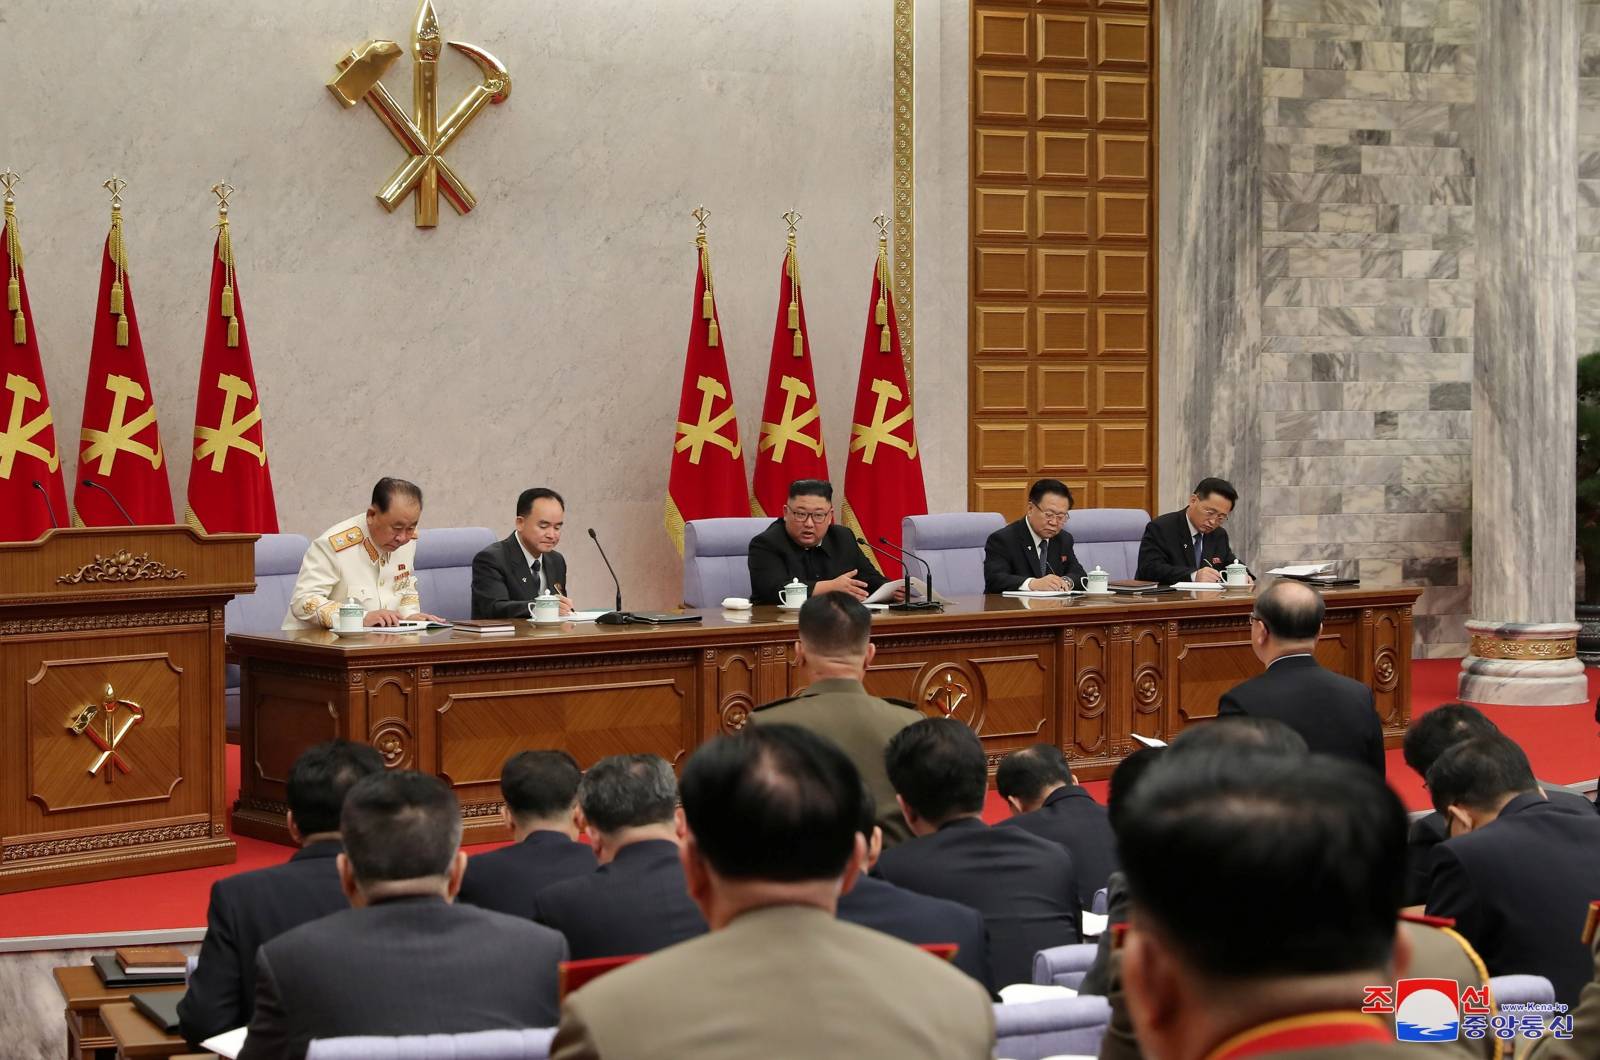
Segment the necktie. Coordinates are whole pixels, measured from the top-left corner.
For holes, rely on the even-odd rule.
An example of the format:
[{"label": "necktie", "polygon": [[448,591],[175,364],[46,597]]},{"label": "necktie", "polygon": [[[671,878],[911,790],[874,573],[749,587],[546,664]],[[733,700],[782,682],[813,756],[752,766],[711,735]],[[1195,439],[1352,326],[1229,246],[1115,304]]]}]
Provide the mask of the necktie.
[{"label": "necktie", "polygon": [[538,557],[534,559],[531,569],[536,590],[536,594],[543,594],[542,569],[542,557]]},{"label": "necktie", "polygon": [[1194,561],[1197,568],[1203,564],[1202,553],[1203,555],[1203,534],[1195,533],[1193,541],[1193,549]]},{"label": "necktie", "polygon": [[1049,570],[1047,556],[1048,546],[1048,542],[1041,540],[1037,546],[1037,552],[1038,574],[1041,576],[1048,576]]}]

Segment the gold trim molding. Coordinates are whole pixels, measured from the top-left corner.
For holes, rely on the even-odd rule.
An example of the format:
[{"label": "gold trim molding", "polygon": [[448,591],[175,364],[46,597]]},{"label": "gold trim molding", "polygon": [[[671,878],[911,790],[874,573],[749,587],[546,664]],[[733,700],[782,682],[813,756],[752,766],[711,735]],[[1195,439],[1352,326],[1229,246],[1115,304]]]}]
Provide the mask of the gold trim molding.
[{"label": "gold trim molding", "polygon": [[1518,640],[1502,640],[1488,635],[1476,634],[1471,639],[1470,653],[1474,656],[1485,659],[1548,661],[1576,658],[1576,635],[1566,638]]},{"label": "gold trim molding", "polygon": [[914,30],[915,0],[893,0],[893,106],[892,129],[893,159],[893,234],[892,275],[901,344],[908,386],[914,383],[914,186],[913,150],[914,142]]}]

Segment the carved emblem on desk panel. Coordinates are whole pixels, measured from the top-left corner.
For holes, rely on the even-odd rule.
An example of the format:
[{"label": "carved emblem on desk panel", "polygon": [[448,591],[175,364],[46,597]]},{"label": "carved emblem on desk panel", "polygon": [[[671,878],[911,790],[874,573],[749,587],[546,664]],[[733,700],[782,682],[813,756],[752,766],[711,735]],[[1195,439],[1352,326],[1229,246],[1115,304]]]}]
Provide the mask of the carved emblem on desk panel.
[{"label": "carved emblem on desk panel", "polygon": [[719,706],[720,727],[723,733],[731,735],[742,729],[748,722],[750,715],[754,708],[752,696],[742,692],[735,692],[724,697]]},{"label": "carved emblem on desk panel", "polygon": [[987,707],[986,694],[981,675],[976,669],[964,662],[942,662],[929,667],[919,676],[914,699],[926,713],[963,722],[976,732],[981,733]]},{"label": "carved emblem on desk panel", "polygon": [[59,575],[56,584],[123,583],[146,580],[169,581],[187,577],[186,572],[180,569],[168,567],[164,562],[150,559],[147,552],[136,556],[124,548],[109,556],[95,555],[91,561],[79,567],[77,571]]},{"label": "carved emblem on desk panel", "polygon": [[412,764],[414,739],[410,726],[400,719],[387,718],[372,729],[369,741],[382,757],[387,769],[406,769]]}]

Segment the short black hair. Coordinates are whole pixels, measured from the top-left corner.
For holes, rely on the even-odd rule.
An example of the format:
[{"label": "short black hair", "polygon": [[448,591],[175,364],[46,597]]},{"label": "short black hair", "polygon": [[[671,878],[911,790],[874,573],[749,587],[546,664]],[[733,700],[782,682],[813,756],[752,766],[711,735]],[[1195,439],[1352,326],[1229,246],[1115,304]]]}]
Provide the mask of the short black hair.
[{"label": "short black hair", "polygon": [[884,753],[887,773],[892,786],[918,816],[937,826],[958,815],[982,812],[987,790],[987,760],[979,737],[965,724],[952,718],[923,718],[902,729],[891,738]]},{"label": "short black hair", "polygon": [[1039,743],[1007,755],[998,765],[995,778],[997,791],[1003,797],[1030,801],[1039,797],[1047,788],[1071,783],[1071,769],[1061,749],[1050,743]]},{"label": "short black hair", "polygon": [[415,500],[419,508],[423,506],[423,495],[419,486],[407,480],[387,476],[379,479],[372,489],[371,504],[381,513],[387,513],[395,497],[407,497]]},{"label": "short black hair", "polygon": [[1202,500],[1212,495],[1219,495],[1229,501],[1230,505],[1237,503],[1238,493],[1235,487],[1227,480],[1217,477],[1205,477],[1198,482],[1193,491],[1195,497]]},{"label": "short black hair", "polygon": [[788,499],[804,496],[820,497],[831,503],[833,499],[833,487],[829,481],[817,479],[801,479],[792,481],[788,489]]},{"label": "short black hair", "polygon": [[370,744],[337,739],[314,745],[300,754],[291,766],[286,783],[288,806],[294,817],[296,827],[301,836],[338,831],[343,803],[350,789],[363,777],[384,771],[382,757]]},{"label": "short black hair", "polygon": [[1300,733],[1278,719],[1247,715],[1224,715],[1212,721],[1188,727],[1173,740],[1172,747],[1185,753],[1202,750],[1222,752],[1231,749],[1241,751],[1252,750],[1290,756],[1304,756],[1310,753],[1306,740]]},{"label": "short black hair", "polygon": [[874,829],[880,826],[878,816],[877,801],[870,788],[863,782],[861,786],[861,806],[858,818],[858,830],[869,843]]},{"label": "short black hair", "polygon": [[870,640],[871,613],[863,603],[844,592],[825,592],[808,598],[798,612],[798,637],[814,651],[827,656],[849,656],[864,655]]},{"label": "short black hair", "polygon": [[1109,780],[1107,798],[1107,808],[1108,820],[1114,833],[1120,832],[1120,820],[1124,819],[1129,801],[1138,784],[1147,773],[1170,749],[1165,746],[1140,746],[1125,757],[1114,769]]},{"label": "short black hair", "polygon": [[1070,488],[1060,480],[1049,478],[1044,478],[1033,483],[1028,494],[1028,502],[1037,506],[1044,497],[1051,494],[1064,496],[1067,502],[1069,510],[1073,507],[1074,503]]},{"label": "short black hair", "polygon": [[392,770],[362,778],[346,797],[341,820],[344,848],[358,882],[367,883],[446,876],[461,842],[462,826],[458,799],[439,778],[414,771]]},{"label": "short black hair", "polygon": [[1520,746],[1501,732],[1471,737],[1444,750],[1426,773],[1425,780],[1435,809],[1443,814],[1450,805],[1460,805],[1478,811],[1495,810],[1506,798],[1538,789],[1538,784],[1527,758]]},{"label": "short black hair", "polygon": [[1120,859],[1127,878],[1136,923],[1149,919],[1196,973],[1208,979],[1240,980],[1340,973],[1384,967],[1391,954],[1404,877],[1407,819],[1399,800],[1372,769],[1322,754],[1297,758],[1232,750],[1166,755],[1142,778],[1118,827]]},{"label": "short black hair", "polygon": [[1286,579],[1278,579],[1266,587],[1257,597],[1254,607],[1254,616],[1264,624],[1269,634],[1277,639],[1295,641],[1311,640],[1317,637],[1322,625],[1326,608],[1322,595],[1302,583]]},{"label": "short black hair", "polygon": [[560,750],[532,750],[521,752],[507,760],[502,769],[500,784],[505,803],[514,818],[522,821],[546,819],[568,814],[576,802],[582,774],[575,759],[567,752]]},{"label": "short black hair", "polygon": [[729,878],[798,881],[838,878],[848,864],[861,823],[861,778],[851,761],[831,740],[796,725],[776,724],[747,727],[737,735],[719,737],[700,747],[685,765],[681,786],[686,823],[702,856],[719,875]]},{"label": "short black hair", "polygon": [[1443,704],[1414,718],[1403,739],[1403,757],[1406,764],[1420,776],[1425,776],[1444,751],[1458,743],[1479,736],[1500,733],[1498,727],[1476,707],[1460,702]]},{"label": "short black hair", "polygon": [[579,787],[579,799],[582,810],[591,827],[602,833],[613,833],[626,828],[670,823],[674,821],[679,796],[677,782],[670,764],[658,755],[651,754],[612,755],[602,759],[588,770]]},{"label": "short black hair", "polygon": [[535,501],[541,499],[550,499],[558,503],[564,511],[565,507],[564,499],[558,492],[547,488],[540,487],[527,489],[520,493],[517,502],[516,516],[525,517],[529,515]]}]

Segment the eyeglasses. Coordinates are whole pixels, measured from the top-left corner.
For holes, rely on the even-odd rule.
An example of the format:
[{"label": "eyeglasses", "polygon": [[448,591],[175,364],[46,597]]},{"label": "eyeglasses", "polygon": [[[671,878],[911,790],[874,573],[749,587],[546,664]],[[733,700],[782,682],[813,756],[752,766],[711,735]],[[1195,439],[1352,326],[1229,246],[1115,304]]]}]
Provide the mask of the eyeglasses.
[{"label": "eyeglasses", "polygon": [[1229,517],[1229,513],[1210,507],[1202,507],[1201,512],[1202,516],[1209,521],[1215,522],[1219,524],[1226,523]]},{"label": "eyeglasses", "polygon": [[1070,511],[1053,511],[1044,509],[1036,505],[1029,505],[1038,511],[1043,518],[1048,523],[1064,523],[1070,518]]},{"label": "eyeglasses", "polygon": [[818,512],[801,512],[785,506],[786,513],[800,523],[805,524],[819,524],[827,520],[831,516],[832,508]]}]

